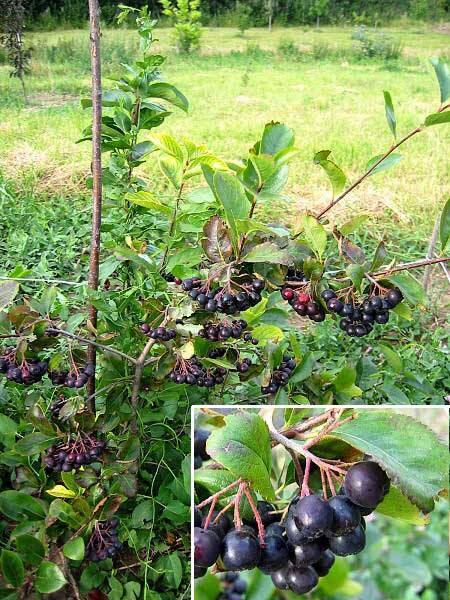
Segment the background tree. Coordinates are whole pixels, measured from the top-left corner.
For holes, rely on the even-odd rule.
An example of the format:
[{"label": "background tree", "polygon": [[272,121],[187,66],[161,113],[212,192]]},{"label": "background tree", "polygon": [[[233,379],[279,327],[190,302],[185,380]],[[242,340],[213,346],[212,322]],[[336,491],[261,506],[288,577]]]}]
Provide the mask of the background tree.
[{"label": "background tree", "polygon": [[7,51],[9,59],[12,65],[11,77],[17,77],[20,81],[25,102],[27,98],[24,78],[30,71],[30,62],[33,48],[25,46],[23,38],[23,32],[25,25],[25,12],[23,0],[0,0],[0,23],[1,41]]}]

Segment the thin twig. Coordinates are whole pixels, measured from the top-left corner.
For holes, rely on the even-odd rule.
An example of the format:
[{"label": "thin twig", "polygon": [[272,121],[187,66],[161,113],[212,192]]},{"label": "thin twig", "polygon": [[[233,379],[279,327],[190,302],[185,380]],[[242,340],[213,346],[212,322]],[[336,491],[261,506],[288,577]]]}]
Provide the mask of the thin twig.
[{"label": "thin twig", "polygon": [[249,490],[248,485],[244,483],[244,486],[243,490],[251,507],[254,516],[257,524],[258,529],[258,533],[261,545],[264,546],[265,543],[264,540],[265,535],[264,526],[259,513]]},{"label": "thin twig", "polygon": [[450,261],[450,256],[445,257],[441,257],[414,262],[401,264],[387,269],[375,272],[370,274],[373,277],[375,277],[400,271],[405,270],[409,270],[423,267],[429,265],[437,264],[446,262]]},{"label": "thin twig", "polygon": [[82,286],[86,285],[86,282],[76,282],[63,280],[42,278],[32,278],[14,277],[0,276],[0,280],[11,281],[24,282],[41,283],[47,283],[65,285],[78,286]]},{"label": "thin twig", "polygon": [[[426,259],[430,259],[433,258],[437,240],[438,239],[440,224],[440,214],[438,214],[435,221],[427,252]],[[422,282],[422,286],[425,293],[427,293],[430,277],[431,275],[432,265],[427,265],[425,268]]]},{"label": "thin twig", "polygon": [[242,479],[240,478],[234,482],[218,492],[217,492],[206,499],[196,506],[199,510],[200,509],[206,506],[212,502],[214,498],[219,498],[238,486],[242,483]]},{"label": "thin twig", "polygon": [[130,356],[114,348],[100,344],[89,339],[87,339],[60,329],[54,328],[49,328],[48,331],[50,333],[56,333],[76,340],[81,343],[85,344],[89,346],[93,346],[106,352],[112,353],[117,355],[134,364],[137,364],[137,360]]}]

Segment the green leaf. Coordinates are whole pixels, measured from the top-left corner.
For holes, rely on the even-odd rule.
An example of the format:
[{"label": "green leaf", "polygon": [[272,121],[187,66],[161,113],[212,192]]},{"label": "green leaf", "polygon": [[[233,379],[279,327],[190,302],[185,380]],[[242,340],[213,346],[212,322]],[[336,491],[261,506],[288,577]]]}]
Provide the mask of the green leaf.
[{"label": "green leaf", "polygon": [[9,518],[16,521],[20,521],[25,518],[29,518],[33,520],[40,519],[45,519],[46,513],[42,505],[34,498],[24,493],[13,490],[7,490],[0,493],[0,511]]},{"label": "green leaf", "polygon": [[313,215],[303,214],[300,223],[301,241],[307,245],[320,259],[325,251],[327,244],[327,234],[325,228]]},{"label": "green leaf", "polygon": [[440,100],[442,104],[450,97],[450,71],[448,65],[441,58],[431,57],[430,62],[433,66],[437,77],[440,89]]},{"label": "green leaf", "polygon": [[16,544],[17,550],[25,563],[35,566],[38,566],[42,561],[46,553],[45,548],[41,541],[32,535],[25,534],[17,537],[16,540]]},{"label": "green leaf", "polygon": [[154,144],[148,141],[145,141],[135,144],[132,149],[131,160],[134,161],[139,161],[143,159],[147,155],[155,150]]},{"label": "green leaf", "polygon": [[219,579],[213,575],[208,572],[205,576],[199,579],[195,580],[195,600],[215,600],[219,597],[221,590]]},{"label": "green leaf", "polygon": [[9,447],[14,441],[17,433],[17,424],[9,417],[0,413],[0,440],[4,445]]},{"label": "green leaf", "polygon": [[410,307],[404,302],[402,302],[395,307],[394,306],[393,312],[397,314],[400,317],[410,322],[412,321],[412,312]]},{"label": "green leaf", "polygon": [[303,357],[302,359],[295,369],[290,379],[290,383],[298,383],[303,381],[308,378],[312,374],[313,368],[316,362],[314,354],[309,350]]},{"label": "green leaf", "polygon": [[403,293],[408,300],[413,304],[423,304],[426,300],[426,295],[421,285],[411,274],[406,271],[389,275],[389,280],[397,286]]},{"label": "green leaf", "polygon": [[358,418],[338,428],[331,436],[342,440],[372,457],[387,473],[394,485],[418,507],[427,513],[434,509],[434,498],[448,488],[448,451],[446,447],[429,428],[411,417],[389,411],[359,411]]},{"label": "green leaf", "polygon": [[25,574],[23,563],[20,557],[15,553],[11,551],[3,549],[2,552],[0,561],[3,575],[8,582],[16,589],[21,587],[24,582]]},{"label": "green leaf", "polygon": [[[400,162],[403,158],[403,156],[397,153],[392,153],[378,164],[371,172],[369,175],[370,176],[378,172],[390,169]],[[384,155],[377,155],[368,161],[366,165],[366,171],[370,170]]]},{"label": "green leaf", "polygon": [[150,85],[146,94],[146,98],[160,98],[181,109],[186,112],[188,111],[189,103],[186,97],[174,86],[165,82],[158,82]]},{"label": "green leaf", "polygon": [[59,590],[68,583],[59,567],[51,561],[42,563],[37,572],[37,576],[35,581],[35,585],[38,592],[45,594],[53,593]]},{"label": "green leaf", "polygon": [[387,399],[390,404],[399,405],[407,405],[411,403],[407,395],[397,386],[387,377],[380,389],[386,395]]},{"label": "green leaf", "polygon": [[365,275],[365,271],[364,266],[356,263],[351,263],[346,268],[346,272],[348,276],[354,285],[359,289],[360,289],[363,280]]},{"label": "green leaf", "polygon": [[165,155],[160,157],[158,163],[161,170],[164,175],[170,182],[174,187],[175,189],[179,189],[181,184],[182,172],[182,166],[180,162],[172,156]]},{"label": "green leaf", "polygon": [[165,574],[164,576],[168,584],[173,588],[178,588],[182,580],[183,574],[183,570],[181,561],[177,552],[173,552],[165,558]]},{"label": "green leaf", "polygon": [[445,205],[440,217],[440,239],[443,252],[447,245],[450,238],[450,196]]},{"label": "green leaf", "polygon": [[125,199],[133,203],[144,207],[149,209],[153,211],[157,211],[165,214],[169,217],[172,217],[173,210],[170,206],[164,205],[157,201],[151,193],[146,191],[140,191],[138,192],[128,193],[125,195]]},{"label": "green leaf", "polygon": [[338,228],[341,234],[346,236],[354,232],[359,229],[362,224],[367,221],[371,217],[368,215],[361,215],[350,220]]},{"label": "green leaf", "polygon": [[2,310],[8,306],[14,299],[19,291],[19,283],[14,281],[4,281],[0,283],[0,310]]},{"label": "green leaf", "polygon": [[284,333],[280,328],[273,325],[260,325],[252,330],[252,336],[260,341],[260,345],[265,345],[269,341],[279,341],[284,338]]},{"label": "green leaf", "polygon": [[384,355],[389,365],[395,372],[400,373],[403,368],[403,362],[399,354],[392,349],[393,348],[386,344],[382,344],[378,344],[381,351]]},{"label": "green leaf", "polygon": [[295,136],[292,130],[282,123],[278,122],[271,122],[266,125],[263,133],[259,150],[259,154],[266,154],[272,156],[281,151],[294,145]]},{"label": "green leaf", "polygon": [[275,264],[282,264],[287,265],[292,260],[288,252],[280,248],[275,243],[269,242],[263,242],[252,248],[249,251],[242,259],[244,262],[257,263],[265,262]]},{"label": "green leaf", "polygon": [[163,133],[154,133],[149,136],[150,141],[154,144],[154,146],[164,153],[174,157],[176,159],[182,164],[184,157],[182,149],[176,140],[171,136],[167,134]]},{"label": "green leaf", "polygon": [[355,385],[356,377],[356,371],[352,366],[346,365],[340,372],[336,377],[333,382],[333,386],[336,391],[341,394],[350,398],[356,397],[362,395],[362,390]]},{"label": "green leaf", "polygon": [[386,118],[390,129],[395,139],[396,137],[396,125],[397,123],[394,110],[392,99],[390,92],[386,91],[383,92],[384,96],[385,104]]},{"label": "green leaf", "polygon": [[229,227],[235,251],[237,252],[239,239],[237,223],[236,221],[247,217],[250,206],[242,186],[236,177],[230,173],[216,171],[213,176],[213,190],[225,213],[225,217]]},{"label": "green leaf", "polygon": [[399,489],[392,485],[388,494],[384,499],[382,503],[377,507],[376,512],[381,514],[419,526],[428,524],[429,520],[428,517],[424,516],[418,507],[411,502]]},{"label": "green leaf", "polygon": [[450,121],[450,110],[448,110],[443,112],[430,114],[425,119],[425,123],[424,121],[425,126],[431,126],[440,124],[449,123]]},{"label": "green leaf", "polygon": [[38,454],[49,447],[58,439],[55,435],[51,436],[37,432],[28,435],[24,437],[16,443],[15,448],[18,452],[25,455],[30,456]]},{"label": "green leaf", "polygon": [[[194,482],[203,486],[212,494],[224,489],[233,483],[236,479],[235,475],[228,470],[224,469],[213,469],[203,467],[194,471]],[[244,496],[241,503],[240,508],[243,519],[251,519],[253,515],[250,505]],[[235,488],[222,495],[218,502],[220,506],[225,507],[235,496],[238,488]]]},{"label": "green leaf", "polygon": [[63,547],[63,552],[66,557],[70,559],[78,561],[79,560],[83,560],[85,553],[85,545],[84,541],[82,537],[77,537],[70,541],[66,542]]},{"label": "green leaf", "polygon": [[75,498],[77,494],[71,490],[67,489],[65,486],[58,484],[47,490],[46,489],[46,493],[53,497],[64,498]]},{"label": "green leaf", "polygon": [[344,189],[347,178],[343,171],[332,161],[327,158],[331,153],[330,149],[325,151],[321,151],[315,154],[314,159],[314,163],[317,164],[323,168],[327,174],[331,183],[334,197],[340,193]]},{"label": "green leaf", "polygon": [[376,249],[370,266],[369,271],[373,272],[380,268],[386,262],[387,258],[387,254],[384,241],[380,241]]},{"label": "green leaf", "polygon": [[255,490],[268,500],[274,500],[274,492],[270,480],[272,460],[269,431],[267,425],[257,414],[245,412],[240,412],[225,417],[225,427],[213,431],[207,441],[207,452],[215,460],[227,468],[235,475],[236,479],[240,477],[249,482]]}]

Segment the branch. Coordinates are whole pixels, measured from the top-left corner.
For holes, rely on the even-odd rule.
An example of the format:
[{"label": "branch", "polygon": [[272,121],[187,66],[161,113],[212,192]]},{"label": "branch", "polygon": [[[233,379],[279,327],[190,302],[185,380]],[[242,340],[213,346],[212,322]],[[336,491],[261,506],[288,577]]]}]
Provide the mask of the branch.
[{"label": "branch", "polygon": [[[423,130],[423,127],[418,127],[395,144],[384,154],[362,175],[350,186],[345,190],[324,209],[316,216],[317,220],[321,218],[332,208],[365,180],[376,168],[382,162],[393,152],[400,146],[412,137]],[[295,239],[299,234],[296,234],[293,239]]]},{"label": "branch", "polygon": [[[168,240],[172,237],[178,212],[179,205],[184,187],[185,183],[184,180],[184,176],[189,165],[189,161],[187,161],[181,175],[181,181],[178,193],[176,199],[175,205],[168,231]],[[161,271],[163,271],[165,266],[169,249],[169,240],[165,247],[161,263]]]},{"label": "branch", "polygon": [[56,333],[76,340],[81,343],[85,344],[89,347],[93,346],[94,347],[110,353],[115,354],[134,364],[137,364],[137,360],[130,356],[114,348],[100,344],[89,339],[87,339],[60,329],[53,328],[49,328],[47,331],[50,333]]},{"label": "branch", "polygon": [[450,256],[446,257],[440,257],[432,259],[427,259],[420,261],[408,263],[401,264],[395,267],[393,267],[373,273],[368,274],[375,277],[400,271],[405,270],[409,270],[426,266],[436,264],[442,263],[450,261]]},{"label": "branch", "polygon": [[[92,106],[93,112],[92,135],[92,162],[93,184],[92,200],[93,204],[92,215],[92,224],[88,283],[89,289],[94,291],[98,290],[99,280],[100,239],[101,227],[102,197],[102,171],[101,148],[102,104],[101,64],[100,41],[100,8],[98,0],[89,0],[90,31],[91,49],[92,91]],[[89,307],[89,319],[93,328],[97,328],[97,308],[91,303]],[[88,361],[95,366],[96,362],[96,351],[94,345],[89,345],[88,350]],[[95,374],[88,380],[88,392],[91,397],[95,392]],[[95,413],[95,399],[90,399],[88,409]]]}]

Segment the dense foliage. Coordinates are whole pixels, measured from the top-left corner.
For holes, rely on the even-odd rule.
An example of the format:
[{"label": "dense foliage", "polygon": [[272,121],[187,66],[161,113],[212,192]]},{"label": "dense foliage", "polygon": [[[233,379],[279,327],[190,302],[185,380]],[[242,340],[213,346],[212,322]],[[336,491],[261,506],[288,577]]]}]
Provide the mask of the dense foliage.
[{"label": "dense foliage", "polygon": [[[448,17],[450,5],[448,0],[384,0],[380,1],[342,0],[276,0],[271,3],[275,23],[280,25],[307,24],[316,24],[318,15],[321,23],[364,22],[370,24],[406,14],[413,18],[432,20]],[[26,0],[25,4],[29,13],[30,26],[40,23],[51,27],[59,23],[78,27],[87,21],[87,8],[85,0]],[[202,0],[201,5],[203,21],[207,23],[237,26],[242,18],[242,7],[236,4],[235,0]],[[251,26],[265,26],[268,20],[267,3],[262,0],[250,0],[244,3],[249,9],[248,14]],[[129,0],[128,5],[139,8],[145,6],[156,16],[163,16],[163,5],[157,0]],[[105,0],[101,3],[104,19],[112,24],[116,15],[118,2],[114,0]]]},{"label": "dense foliage", "polygon": [[[50,593],[66,586],[68,596],[100,589],[114,599],[141,597],[172,600],[187,591],[189,579],[189,440],[187,434],[190,406],[194,403],[279,402],[320,403],[364,401],[362,380],[368,390],[376,377],[389,399],[408,385],[429,402],[435,391],[419,374],[408,371],[387,338],[381,347],[388,366],[381,369],[365,362],[356,333],[362,326],[375,339],[380,329],[394,333],[426,299],[422,289],[407,267],[391,264],[383,243],[363,249],[355,243],[354,233],[364,222],[364,217],[334,228],[324,217],[355,185],[345,189],[347,178],[325,149],[315,154],[313,163],[327,174],[332,190],[328,205],[319,215],[303,214],[295,231],[282,223],[266,224],[257,219],[259,205],[284,202],[289,163],[297,154],[293,130],[281,123],[270,122],[241,161],[227,161],[210,153],[205,145],[157,132],[174,109],[187,110],[189,101],[178,89],[160,77],[164,57],[152,51],[154,22],[146,10],[137,13],[126,7],[120,19],[136,17],[141,51],[102,96],[103,211],[100,289],[88,288],[83,281],[55,281],[46,286],[46,263],[56,270],[61,256],[69,267],[74,258],[82,263],[75,274],[85,273],[83,252],[76,259],[80,233],[74,220],[74,247],[40,256],[42,238],[29,248],[33,263],[43,271],[37,294],[30,291],[27,268],[17,263],[0,286],[1,386],[2,413],[0,417],[2,486],[0,497],[3,577],[16,592]],[[444,62],[433,60],[441,91],[440,105],[419,127],[369,162],[364,178],[395,165],[402,157],[392,150],[414,135],[449,120],[450,75]],[[341,359],[330,367],[312,338],[326,324],[330,340],[343,332],[335,325],[344,314],[354,323],[347,328],[358,364],[348,364],[348,341]],[[139,168],[151,153],[157,156],[160,173],[150,184],[140,177]],[[443,211],[439,250],[443,253],[450,237],[449,203]],[[396,140],[397,124],[391,95],[384,93],[388,124]],[[314,324],[299,320],[301,295],[307,296],[306,313]],[[99,352],[96,366],[87,359],[85,348],[95,346]],[[97,326],[88,318],[87,303],[98,309]],[[291,307],[284,297],[287,289],[300,301]],[[92,140],[92,126],[87,127],[80,142]],[[43,224],[38,216],[31,226],[37,232]],[[53,229],[66,246],[62,233],[56,223]],[[92,99],[82,100],[83,108],[91,109]],[[430,498],[421,504],[431,511]],[[18,219],[23,207],[13,208]]]}]

